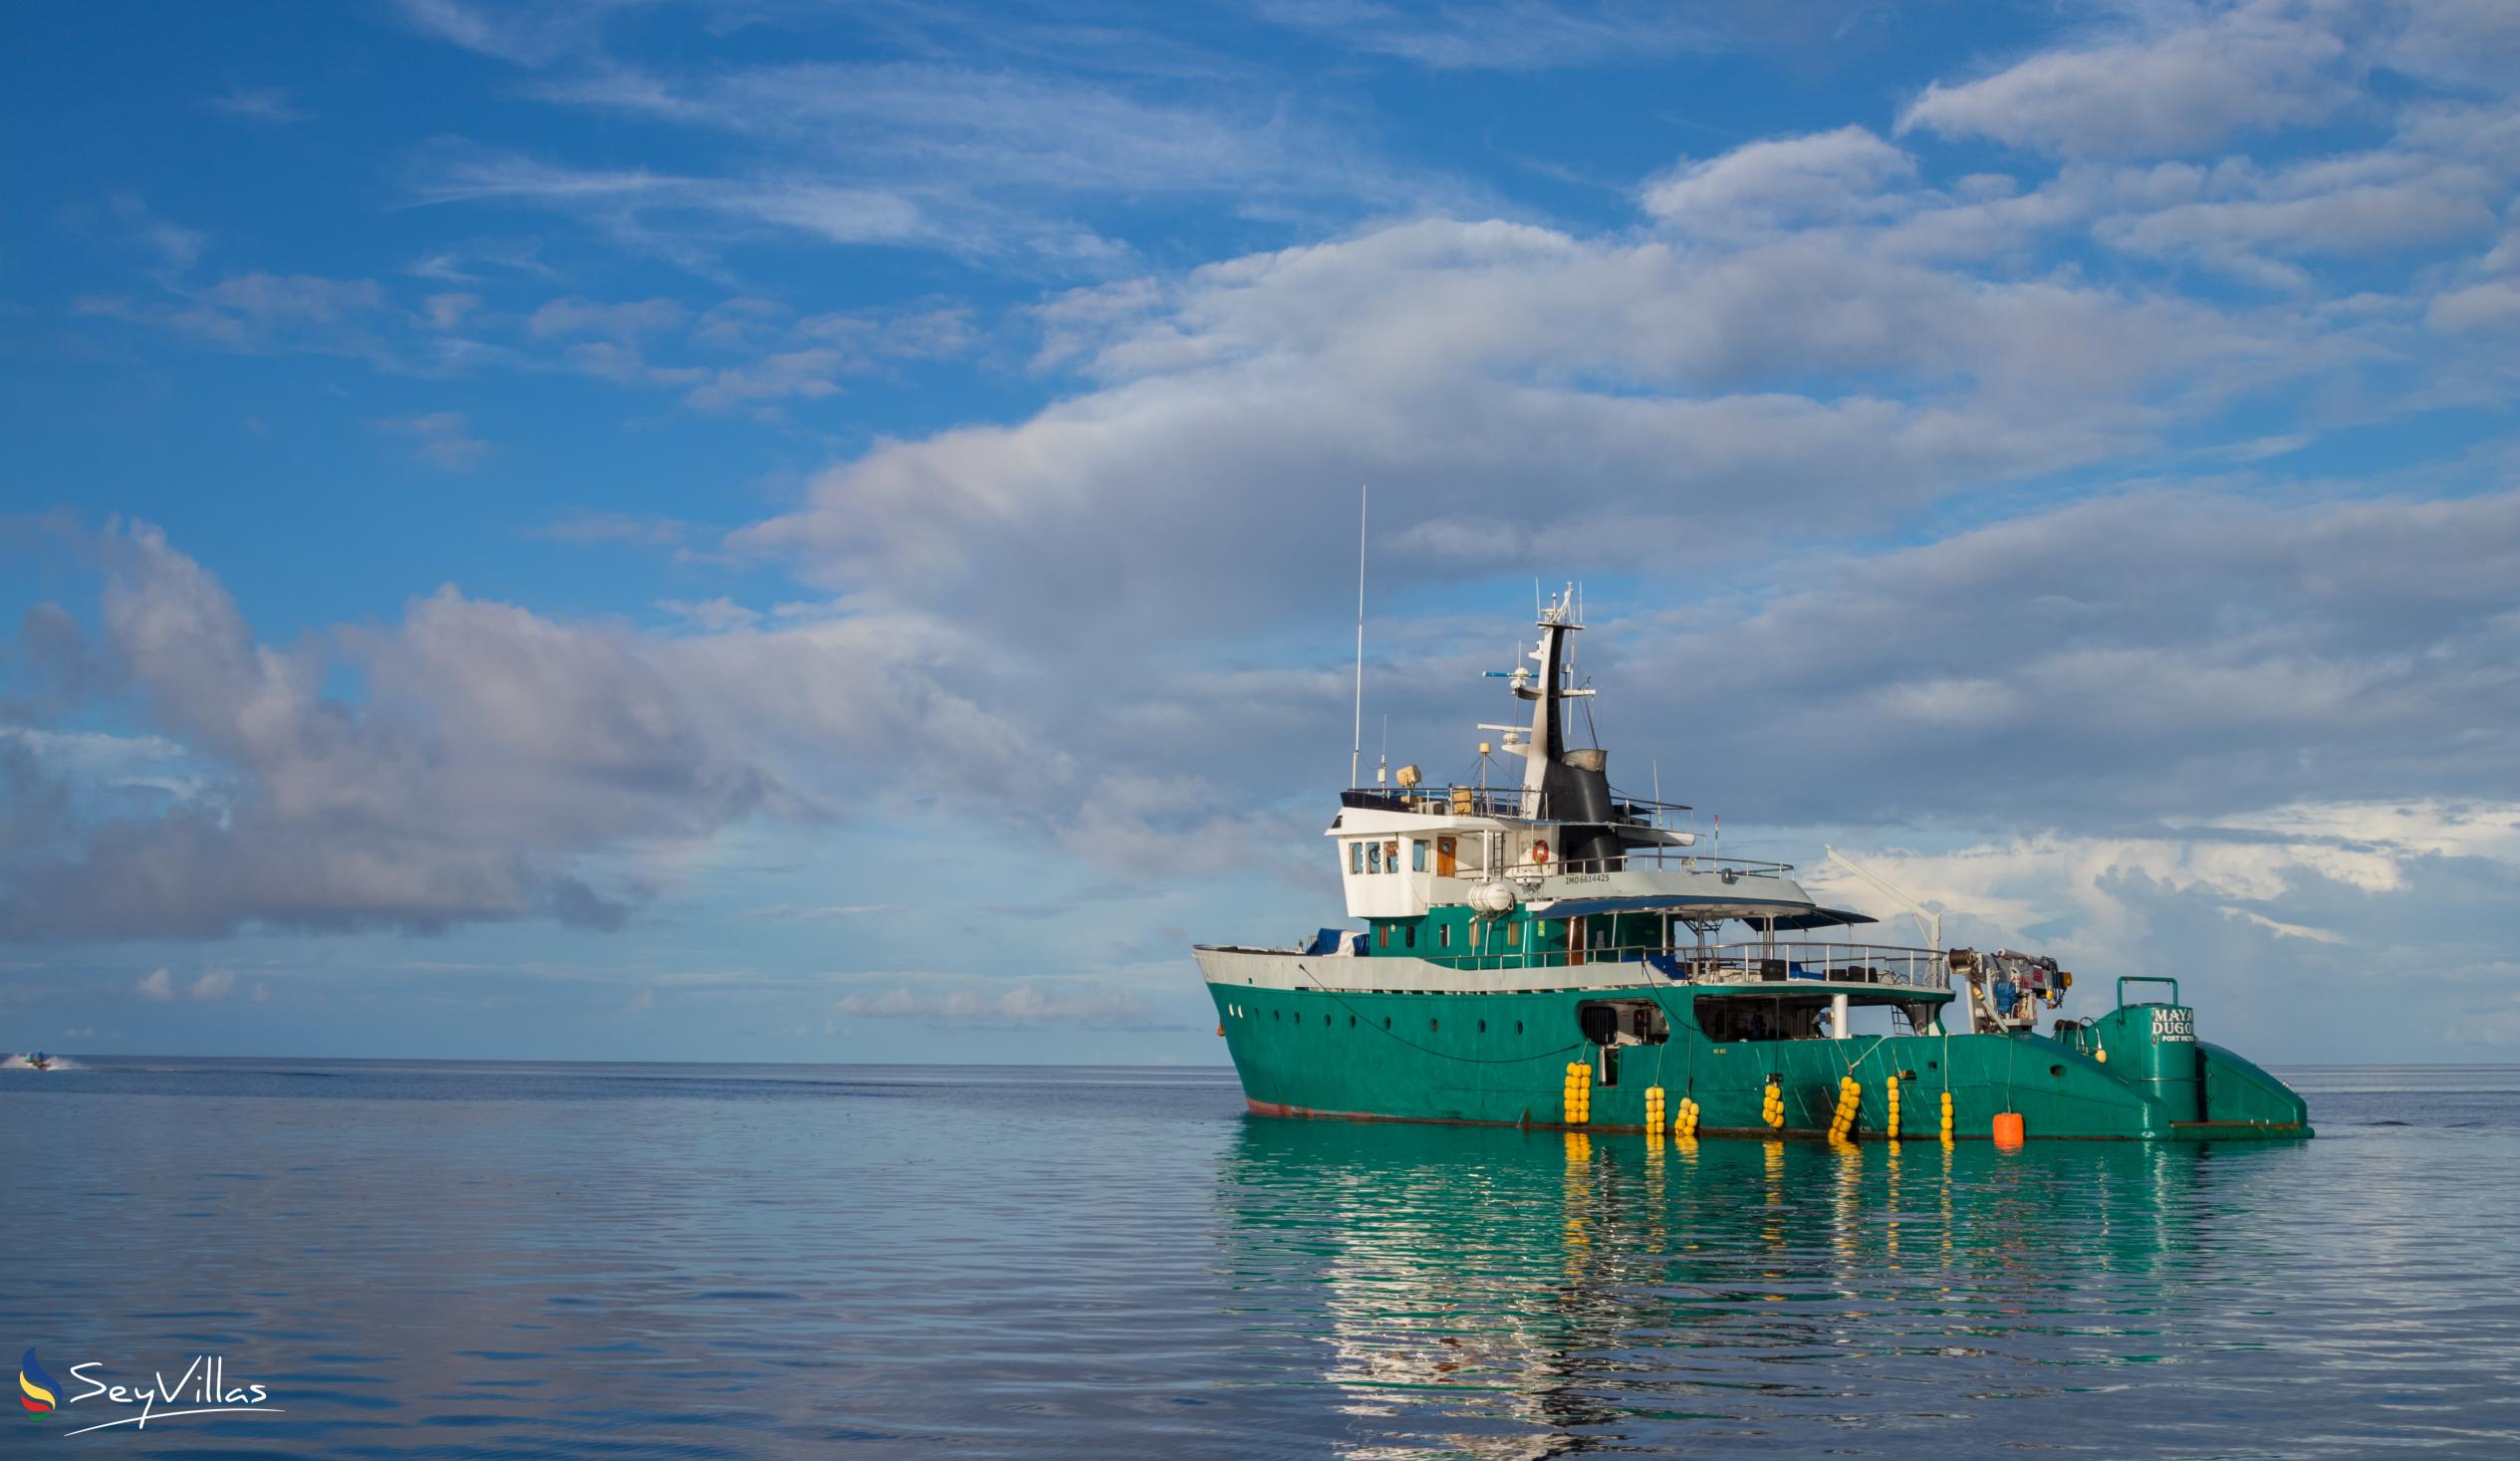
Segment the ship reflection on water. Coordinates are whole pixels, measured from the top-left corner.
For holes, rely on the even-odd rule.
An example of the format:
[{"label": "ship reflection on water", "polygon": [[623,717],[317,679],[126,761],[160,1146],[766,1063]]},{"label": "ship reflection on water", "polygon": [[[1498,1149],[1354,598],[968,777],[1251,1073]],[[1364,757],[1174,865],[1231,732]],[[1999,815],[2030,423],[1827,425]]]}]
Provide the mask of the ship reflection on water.
[{"label": "ship reflection on water", "polygon": [[1355,1426],[1344,1455],[1536,1457],[1595,1447],[1813,1444],[1835,1429],[1862,1447],[1923,1448],[1958,1423],[2004,1416],[2008,1435],[2038,1412],[2074,1413],[2078,1397],[2127,1387],[2112,1367],[2154,1364],[2199,1339],[2200,1303],[2222,1304],[2303,1260],[2244,1220],[2252,1165],[2293,1159],[2286,1149],[2215,1151],[2125,1142],[1997,1152],[1986,1143],[1830,1145],[1254,1119],[1221,1163],[1218,1197],[1226,1279],[1250,1325],[1318,1340],[1319,1373]]}]

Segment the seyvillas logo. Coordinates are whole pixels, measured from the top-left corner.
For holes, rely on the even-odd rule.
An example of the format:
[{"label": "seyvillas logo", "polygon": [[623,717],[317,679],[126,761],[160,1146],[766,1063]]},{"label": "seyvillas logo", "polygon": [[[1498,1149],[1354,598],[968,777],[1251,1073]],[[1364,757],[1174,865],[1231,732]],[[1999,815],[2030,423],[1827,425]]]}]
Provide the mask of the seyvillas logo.
[{"label": "seyvillas logo", "polygon": [[86,1361],[68,1366],[69,1377],[81,1388],[70,1394],[39,1364],[33,1346],[22,1357],[19,1380],[22,1408],[36,1414],[49,1414],[70,1406],[100,1400],[111,1406],[138,1407],[136,1413],[114,1416],[63,1433],[68,1436],[125,1426],[145,1430],[149,1424],[181,1418],[246,1413],[285,1414],[283,1408],[266,1404],[271,1393],[263,1384],[231,1382],[224,1356],[198,1354],[171,1381],[163,1370],[151,1372],[146,1383],[120,1383],[98,1375],[105,1367],[102,1361]]},{"label": "seyvillas logo", "polygon": [[28,1411],[39,1414],[52,1412],[56,1407],[58,1385],[37,1360],[35,1348],[29,1347],[23,1355],[19,1375],[22,1407]]}]

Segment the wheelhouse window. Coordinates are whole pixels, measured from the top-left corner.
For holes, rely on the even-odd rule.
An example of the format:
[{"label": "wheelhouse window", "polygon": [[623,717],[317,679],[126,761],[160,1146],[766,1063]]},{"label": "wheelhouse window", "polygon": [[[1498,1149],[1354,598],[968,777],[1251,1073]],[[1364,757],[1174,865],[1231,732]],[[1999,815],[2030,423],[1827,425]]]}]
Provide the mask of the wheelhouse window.
[{"label": "wheelhouse window", "polygon": [[1361,873],[1365,871],[1366,844],[1358,842],[1350,844],[1352,873]]},{"label": "wheelhouse window", "polygon": [[1384,870],[1394,873],[1398,872],[1400,865],[1400,843],[1395,840],[1384,844]]},{"label": "wheelhouse window", "polygon": [[1381,843],[1366,844],[1367,865],[1367,872],[1378,874],[1383,871],[1383,847]]},{"label": "wheelhouse window", "polygon": [[1421,873],[1427,870],[1427,844],[1421,840],[1412,840],[1409,845],[1410,849],[1410,862],[1412,871]]}]

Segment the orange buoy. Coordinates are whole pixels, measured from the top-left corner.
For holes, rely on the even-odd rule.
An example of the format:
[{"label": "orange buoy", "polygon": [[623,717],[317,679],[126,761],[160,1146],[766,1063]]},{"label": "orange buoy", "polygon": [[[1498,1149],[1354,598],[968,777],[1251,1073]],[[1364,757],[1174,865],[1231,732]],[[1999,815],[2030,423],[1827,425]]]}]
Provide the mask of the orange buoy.
[{"label": "orange buoy", "polygon": [[1992,1137],[1997,1147],[2017,1147],[2024,1142],[2026,1134],[2022,1114],[2015,1112],[2007,1111],[1994,1115],[1992,1126]]}]

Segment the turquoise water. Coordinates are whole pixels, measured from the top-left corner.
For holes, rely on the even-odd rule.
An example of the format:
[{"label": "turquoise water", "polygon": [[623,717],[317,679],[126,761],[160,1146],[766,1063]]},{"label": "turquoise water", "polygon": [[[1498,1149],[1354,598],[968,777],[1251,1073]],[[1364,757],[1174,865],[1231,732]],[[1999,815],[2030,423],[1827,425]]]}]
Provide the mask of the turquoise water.
[{"label": "turquoise water", "polygon": [[100,1397],[0,1421],[0,1452],[446,1457],[1042,1456],[1535,1457],[1573,1451],[1963,1456],[2015,1449],[2124,1457],[2520,1454],[2520,1069],[2292,1069],[2323,1135],[2313,1142],[2201,1149],[2104,1145],[1823,1147],[1246,1118],[1229,1071],[113,1061],[66,1073],[0,1072],[0,1149],[10,1184],[0,1256],[0,1348],[33,1347],[68,1399],[72,1365],[126,1384],[212,1354],[286,1413],[190,1416],[64,1439],[59,1433],[137,1412]]}]

